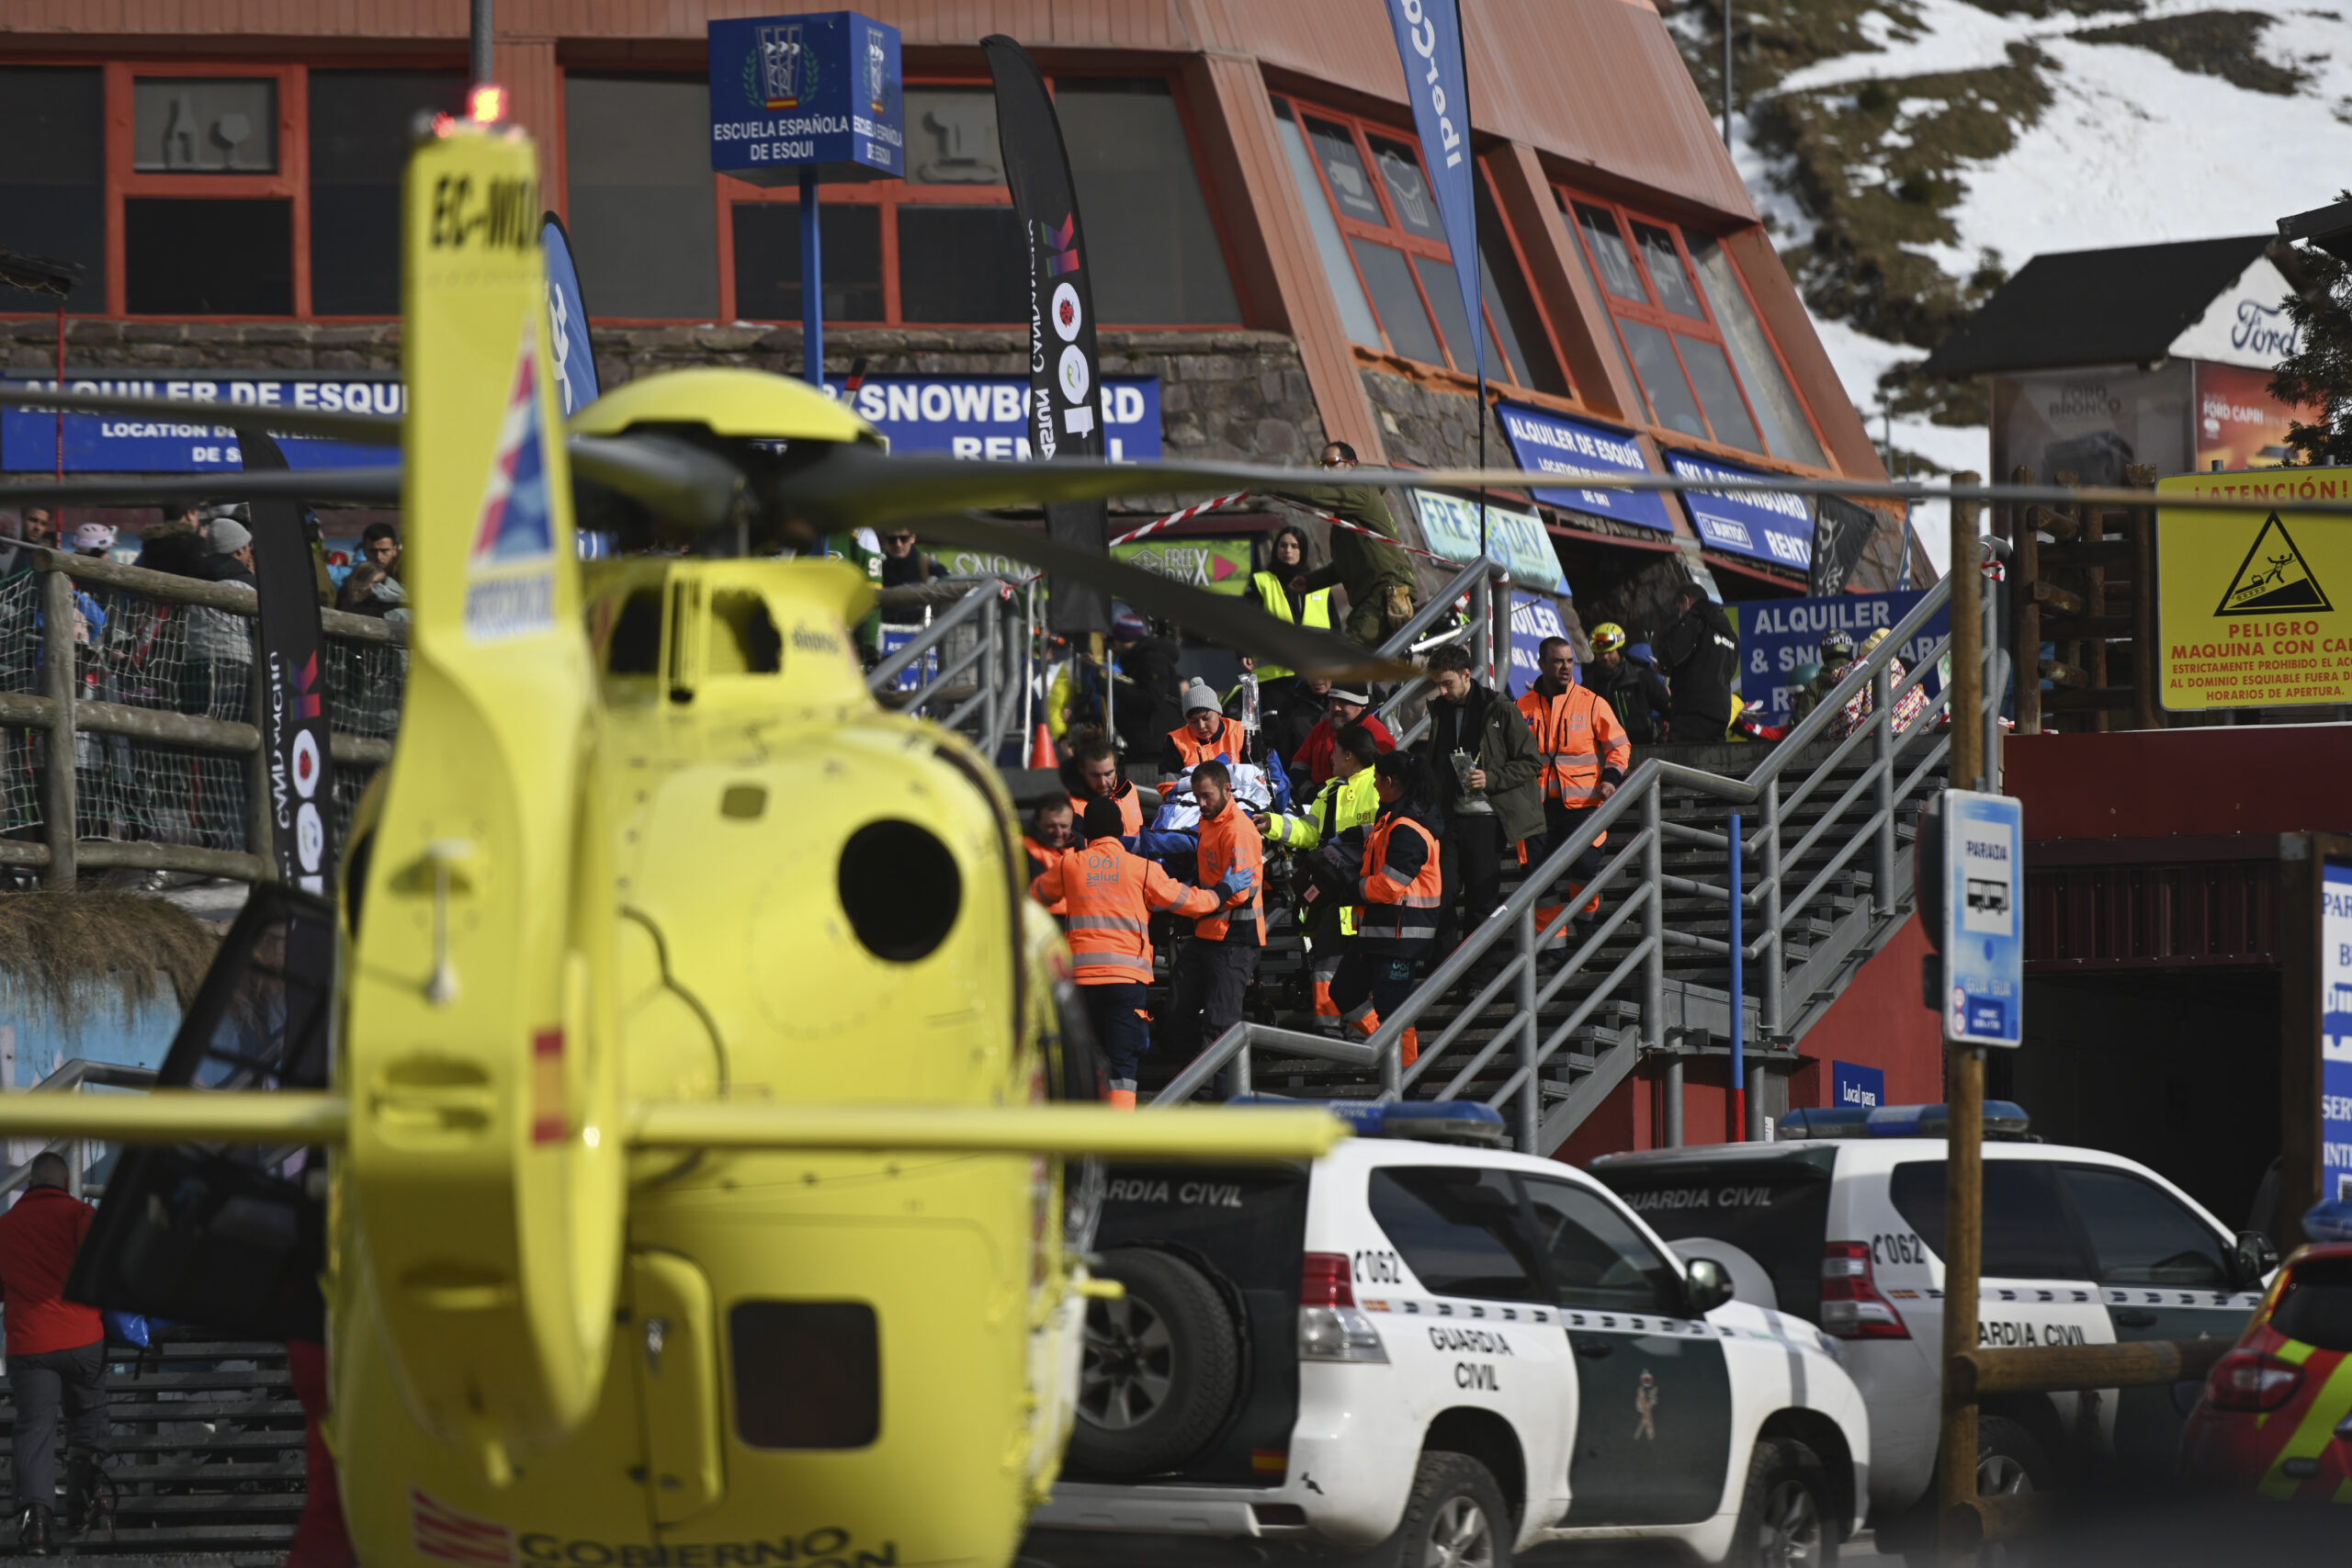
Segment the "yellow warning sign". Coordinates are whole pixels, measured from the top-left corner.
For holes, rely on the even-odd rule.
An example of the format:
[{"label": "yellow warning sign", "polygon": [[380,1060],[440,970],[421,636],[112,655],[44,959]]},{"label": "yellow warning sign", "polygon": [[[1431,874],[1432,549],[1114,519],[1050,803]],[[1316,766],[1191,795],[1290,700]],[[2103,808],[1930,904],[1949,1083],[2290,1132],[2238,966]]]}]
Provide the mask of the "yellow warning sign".
[{"label": "yellow warning sign", "polygon": [[[2158,515],[2158,674],[2162,706],[2174,711],[2352,703],[2352,609],[2337,610],[2336,600],[2352,600],[2352,517],[2296,511],[2297,502],[2352,502],[2352,468],[2328,468],[2184,474],[2160,479],[2157,491],[2166,502]],[[2267,501],[2271,511],[2211,511],[2178,504],[2203,496]]]}]

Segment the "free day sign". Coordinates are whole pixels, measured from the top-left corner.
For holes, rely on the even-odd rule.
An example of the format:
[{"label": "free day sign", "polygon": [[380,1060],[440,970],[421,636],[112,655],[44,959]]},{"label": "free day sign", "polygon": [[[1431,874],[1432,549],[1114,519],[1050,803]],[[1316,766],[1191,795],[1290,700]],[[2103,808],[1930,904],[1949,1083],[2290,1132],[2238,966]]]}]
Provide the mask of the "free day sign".
[{"label": "free day sign", "polygon": [[[1536,514],[1498,507],[1488,502],[1486,508],[1486,547],[1487,556],[1507,567],[1514,581],[1556,592],[1567,592],[1565,578],[1549,536]],[[1425,538],[1435,552],[1464,565],[1480,558],[1480,507],[1476,501],[1429,491],[1412,491]]]},{"label": "free day sign", "polygon": [[1178,537],[1148,540],[1112,547],[1113,558],[1152,572],[1220,595],[1238,596],[1249,591],[1251,575],[1251,545],[1249,539]]},{"label": "free day sign", "polygon": [[[187,402],[187,411],[129,415],[68,414],[63,418],[65,468],[70,473],[195,473],[243,471],[243,451],[236,433],[203,418],[206,404],[396,415],[405,412],[404,389],[399,380],[320,375],[269,378],[161,378],[113,375],[66,377],[67,390],[132,395]],[[52,412],[10,408],[0,411],[0,466],[10,471],[53,472],[56,465],[58,417]],[[396,449],[282,434],[277,438],[289,469],[381,467],[397,463]],[[56,378],[8,376],[0,382],[12,389],[55,389]]]},{"label": "free day sign", "polygon": [[[866,378],[854,396],[841,378],[828,380],[828,389],[889,437],[892,451],[980,458],[1032,459],[1027,421],[1029,381],[1018,377],[942,378],[883,376]],[[1158,378],[1104,378],[1097,401],[1105,438],[1104,456],[1111,461],[1155,460],[1161,457],[1160,389]]]},{"label": "free day sign", "polygon": [[2352,1200],[2352,862],[2330,859],[2324,865],[2320,980],[2322,988],[2321,1198]]},{"label": "free day sign", "polygon": [[[1796,669],[1818,660],[1820,641],[1832,630],[1845,630],[1859,647],[1873,631],[1896,625],[1926,596],[1924,590],[1892,592],[1746,602],[1736,606],[1741,665],[1740,693],[1744,702],[1765,710],[1767,725],[1787,724],[1792,715]],[[1896,654],[1907,670],[1914,669],[1950,630],[1949,608],[1939,610],[1917,636],[1899,648]],[[1941,689],[1939,671],[1930,671],[1922,684],[1931,697]]]},{"label": "free day sign", "polygon": [[[1803,570],[1810,566],[1814,528],[1813,513],[1804,497],[1783,493],[1685,491],[1681,497],[1699,537],[1709,547]],[[1692,480],[1750,480],[1780,477],[1712,458],[1669,450],[1665,457],[1675,476]]]}]

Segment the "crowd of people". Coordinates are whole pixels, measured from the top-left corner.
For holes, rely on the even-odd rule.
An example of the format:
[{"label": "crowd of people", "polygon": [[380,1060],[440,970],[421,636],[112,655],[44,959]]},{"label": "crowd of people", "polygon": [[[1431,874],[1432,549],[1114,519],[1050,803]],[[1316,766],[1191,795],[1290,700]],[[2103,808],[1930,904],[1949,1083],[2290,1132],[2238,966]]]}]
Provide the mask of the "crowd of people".
[{"label": "crowd of people", "polygon": [[[1061,791],[1037,804],[1024,823],[1034,896],[1065,924],[1089,1022],[1106,1056],[1112,1103],[1132,1109],[1155,1027],[1172,1055],[1192,1055],[1243,1020],[1266,939],[1268,902],[1288,903],[1305,943],[1302,986],[1277,1018],[1331,1036],[1369,1038],[1425,976],[1498,911],[1506,865],[1536,865],[1577,839],[1633,769],[1634,747],[1677,739],[1723,739],[1733,716],[1738,645],[1725,615],[1695,584],[1683,584],[1651,656],[1614,623],[1593,628],[1589,665],[1565,637],[1544,640],[1538,677],[1520,694],[1488,686],[1464,639],[1438,644],[1425,657],[1427,717],[1401,704],[1409,748],[1379,713],[1383,693],[1259,663],[1226,694],[1199,679],[1179,681],[1184,650],[1123,608],[1115,612],[1107,671],[1075,653],[1048,683],[1045,722],[1060,764]],[[1289,525],[1268,536],[1249,589],[1272,615],[1378,646],[1415,615],[1412,572],[1378,489],[1338,483],[1295,498],[1369,531],[1331,529],[1331,564],[1313,569],[1309,536]],[[1555,949],[1600,908],[1582,890],[1600,868],[1605,833],[1569,867],[1557,901],[1535,911]],[[1150,997],[1156,944],[1171,944],[1167,998],[1156,1014]],[[1418,1059],[1417,1031],[1405,1029],[1398,1043],[1405,1063]],[[1323,465],[1343,472],[1354,456],[1334,444]]]}]

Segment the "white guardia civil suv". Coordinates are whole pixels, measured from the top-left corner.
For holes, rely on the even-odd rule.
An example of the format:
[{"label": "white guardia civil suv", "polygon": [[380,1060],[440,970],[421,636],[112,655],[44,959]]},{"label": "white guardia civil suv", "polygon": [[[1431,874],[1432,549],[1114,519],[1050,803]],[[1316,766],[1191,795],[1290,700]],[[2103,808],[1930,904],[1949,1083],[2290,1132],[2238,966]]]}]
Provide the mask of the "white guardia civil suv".
[{"label": "white guardia civil suv", "polygon": [[1826,1563],[1856,1528],[1868,1494],[1869,1416],[1831,1339],[1801,1319],[1730,1300],[1724,1271],[1707,1260],[1684,1264],[1604,1186],[1569,1166],[1500,1150],[1501,1122],[1487,1107],[1442,1101],[1347,1107],[1359,1134],[1311,1166],[1232,1171],[1114,1168],[1101,1223],[1097,1275],[1125,1283],[1125,1300],[1091,1303],[1078,1427],[1053,1497],[1034,1517],[1031,1553],[1053,1562],[1208,1561],[1216,1538],[1260,1550],[1269,1538],[1340,1550],[1371,1562],[1508,1565],[1514,1551],[1561,1540],[1661,1537],[1707,1562]]}]

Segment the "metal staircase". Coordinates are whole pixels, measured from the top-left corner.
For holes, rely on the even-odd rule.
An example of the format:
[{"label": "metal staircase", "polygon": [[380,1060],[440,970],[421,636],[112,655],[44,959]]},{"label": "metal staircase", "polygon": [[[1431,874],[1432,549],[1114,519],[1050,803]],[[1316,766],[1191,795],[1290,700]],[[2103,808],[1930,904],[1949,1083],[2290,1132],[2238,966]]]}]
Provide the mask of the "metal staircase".
[{"label": "metal staircase", "polygon": [[[1754,1125],[1767,1064],[1795,1059],[1797,1043],[1913,908],[1909,843],[1924,805],[1942,786],[1950,744],[1941,694],[1895,730],[1896,707],[1950,648],[1947,637],[1897,683],[1889,678],[1894,651],[1922,630],[1949,599],[1949,582],[1938,585],[1786,739],[1775,747],[1726,747],[1708,757],[1722,772],[1654,757],[1637,767],[1577,837],[1527,872],[1491,919],[1472,933],[1366,1041],[1339,1041],[1253,1021],[1237,1025],[1160,1086],[1151,1103],[1177,1104],[1212,1091],[1371,1098],[1476,1098],[1501,1110],[1520,1150],[1552,1153],[1644,1059],[1663,1060],[1668,1143],[1682,1142],[1682,1068],[1691,1057],[1741,1052]],[[1539,923],[1538,908],[1568,904],[1569,867],[1605,833],[1603,869],[1566,908]],[[2006,660],[1987,635],[1986,712],[1970,717],[1993,732]],[[1848,700],[1868,690],[1871,712],[1853,733],[1838,739],[1832,728]],[[1419,1058],[1405,1066],[1397,1043],[1407,1027],[1418,1029]],[[1585,921],[1576,908],[1598,894],[1600,912]],[[1385,711],[1402,712],[1416,694],[1408,688]],[[1480,636],[1483,618],[1456,635]]]}]

